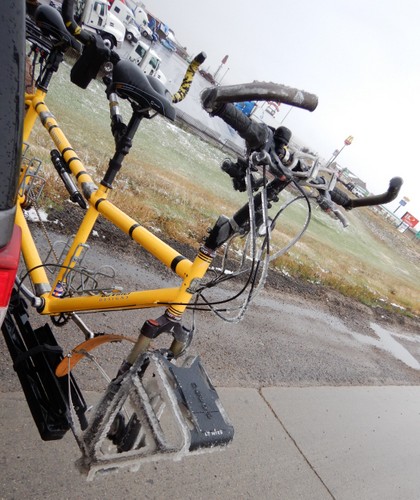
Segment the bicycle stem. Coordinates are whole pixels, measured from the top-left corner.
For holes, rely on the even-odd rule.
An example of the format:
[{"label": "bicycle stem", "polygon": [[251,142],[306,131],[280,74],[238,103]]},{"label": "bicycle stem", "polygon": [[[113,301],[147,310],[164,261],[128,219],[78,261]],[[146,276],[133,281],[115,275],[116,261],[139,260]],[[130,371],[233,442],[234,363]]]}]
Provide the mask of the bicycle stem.
[{"label": "bicycle stem", "polygon": [[[249,224],[249,203],[246,203],[229,219],[223,215],[219,217],[212,229],[209,231],[209,235],[205,241],[205,246],[214,251],[218,249],[236,233],[247,232]],[[291,180],[283,180],[279,178],[275,178],[266,186],[267,194],[267,202],[273,201],[277,201],[277,196],[281,191],[287,187]],[[258,227],[263,221],[262,206],[262,195],[260,191],[254,197],[254,206],[256,218],[255,222]]]}]

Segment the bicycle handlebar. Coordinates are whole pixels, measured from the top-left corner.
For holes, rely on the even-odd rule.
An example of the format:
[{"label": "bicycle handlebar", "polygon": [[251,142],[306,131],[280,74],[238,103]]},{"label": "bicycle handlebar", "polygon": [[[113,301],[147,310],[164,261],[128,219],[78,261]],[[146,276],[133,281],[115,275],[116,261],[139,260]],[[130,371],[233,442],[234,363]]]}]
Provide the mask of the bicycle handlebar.
[{"label": "bicycle handlebar", "polygon": [[[248,147],[253,150],[269,149],[273,133],[267,125],[253,121],[231,103],[234,102],[243,102],[249,100],[268,100],[287,104],[311,111],[317,107],[318,99],[316,95],[279,84],[258,82],[248,84],[217,87],[205,89],[201,95],[202,106],[211,116],[219,116],[230,126],[235,129],[246,142]],[[348,210],[354,208],[384,204],[394,200],[398,194],[403,182],[401,178],[395,177],[390,182],[388,189],[384,194],[353,199],[348,197],[345,193],[336,188],[330,191],[331,200],[335,203],[342,206]],[[345,226],[345,219],[336,214]]]},{"label": "bicycle handlebar", "polygon": [[397,197],[403,182],[402,178],[398,177],[395,177],[390,180],[390,183],[387,192],[380,195],[367,197],[359,199],[353,199],[351,202],[351,208],[355,208],[365,206],[370,206],[383,204],[388,203],[392,201]]},{"label": "bicycle handlebar", "polygon": [[186,71],[182,82],[178,90],[172,97],[172,102],[177,103],[183,100],[189,91],[195,74],[199,67],[205,60],[207,56],[205,52],[201,52],[195,57],[189,65]]},{"label": "bicycle handlebar", "polygon": [[89,43],[94,37],[94,35],[88,31],[81,28],[74,18],[74,0],[63,0],[62,5],[62,16],[67,29],[71,34],[75,36],[78,40],[84,44]]},{"label": "bicycle handlebar", "polygon": [[263,148],[271,138],[271,131],[267,125],[260,123],[256,123],[235,107],[231,102],[243,102],[249,100],[254,100],[273,101],[312,111],[317,107],[318,99],[316,95],[280,84],[261,82],[255,82],[246,84],[215,87],[209,88],[204,90],[201,95],[202,106],[207,112],[213,116],[218,116],[223,119],[226,123],[237,131],[240,136],[244,139],[251,150],[255,150]]},{"label": "bicycle handlebar", "polygon": [[336,188],[330,192],[332,201],[348,210],[355,208],[385,204],[391,202],[397,197],[403,182],[402,178],[398,177],[391,178],[387,192],[377,195],[375,195],[366,197],[353,199],[348,197],[346,193]]},{"label": "bicycle handlebar", "polygon": [[224,86],[214,87],[204,91],[202,97],[203,107],[210,113],[214,112],[221,104],[253,100],[260,101],[273,101],[308,110],[309,111],[314,111],[318,104],[318,99],[316,95],[307,92],[283,85],[270,82],[253,82],[247,84]]},{"label": "bicycle handlebar", "polygon": [[211,114],[218,116],[223,119],[224,122],[237,131],[239,135],[243,138],[251,150],[258,150],[264,147],[269,141],[272,134],[269,128],[264,124],[253,121],[238,109],[232,103],[227,103]]}]

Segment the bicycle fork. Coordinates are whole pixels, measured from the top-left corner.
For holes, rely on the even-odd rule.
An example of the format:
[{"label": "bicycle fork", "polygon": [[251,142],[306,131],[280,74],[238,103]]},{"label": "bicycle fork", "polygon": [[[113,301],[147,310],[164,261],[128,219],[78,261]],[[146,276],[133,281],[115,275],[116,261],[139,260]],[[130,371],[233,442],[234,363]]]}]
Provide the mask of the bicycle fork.
[{"label": "bicycle fork", "polygon": [[136,343],[124,362],[120,370],[120,373],[125,371],[132,366],[139,357],[147,351],[152,340],[156,338],[163,333],[171,333],[173,340],[169,350],[176,357],[183,353],[190,339],[191,332],[181,324],[181,318],[192,298],[200,286],[202,278],[206,273],[216,253],[205,246],[201,247],[197,256],[193,262],[189,272],[186,274],[175,301],[169,305],[164,314],[156,319],[149,319],[143,324],[140,334]]}]

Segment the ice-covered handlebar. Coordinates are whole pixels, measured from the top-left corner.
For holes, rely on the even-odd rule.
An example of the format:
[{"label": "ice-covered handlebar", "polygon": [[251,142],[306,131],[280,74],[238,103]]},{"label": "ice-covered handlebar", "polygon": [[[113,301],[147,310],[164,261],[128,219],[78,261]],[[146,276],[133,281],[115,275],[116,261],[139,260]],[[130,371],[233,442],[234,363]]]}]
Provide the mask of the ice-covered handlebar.
[{"label": "ice-covered handlebar", "polygon": [[262,101],[273,101],[304,109],[310,111],[314,111],[318,104],[318,100],[317,96],[308,92],[283,85],[270,82],[253,82],[245,84],[215,87],[204,90],[202,94],[202,102],[204,109],[210,113],[214,113],[219,105],[226,103],[241,102],[253,100]]},{"label": "ice-covered handlebar", "polygon": [[250,100],[267,101],[273,101],[286,104],[308,110],[312,111],[317,107],[318,99],[316,95],[279,84],[263,82],[254,82],[247,84],[215,87],[204,90],[201,95],[202,106],[210,115],[220,117],[230,126],[235,129],[238,133],[246,142],[248,147],[252,150],[257,150],[262,148],[266,145],[270,138],[270,129],[264,124],[255,122],[245,115],[232,104],[234,102],[242,102]]},{"label": "ice-covered handlebar", "polygon": [[[246,142],[248,147],[252,150],[262,150],[270,140],[270,128],[263,123],[256,123],[235,107],[231,102],[242,102],[250,100],[256,100],[275,101],[311,111],[315,110],[319,101],[316,95],[279,84],[260,82],[254,82],[249,84],[215,87],[203,90],[201,97],[202,106],[210,115],[220,117],[230,126],[235,129]],[[399,192],[403,182],[399,176],[390,180],[389,189],[381,195],[352,199],[345,193],[336,188],[330,192],[332,201],[347,209],[384,204],[394,200]]]}]

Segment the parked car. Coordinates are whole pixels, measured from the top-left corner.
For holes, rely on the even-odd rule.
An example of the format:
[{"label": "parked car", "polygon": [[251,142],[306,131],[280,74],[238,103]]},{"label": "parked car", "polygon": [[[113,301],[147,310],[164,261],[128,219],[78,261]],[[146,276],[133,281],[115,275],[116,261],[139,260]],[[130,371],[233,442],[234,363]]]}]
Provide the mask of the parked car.
[{"label": "parked car", "polygon": [[2,10],[9,14],[0,17],[0,66],[2,70],[0,74],[0,86],[2,90],[2,111],[0,115],[0,178],[0,324],[2,324],[6,313],[19,261],[20,249],[20,229],[14,224],[20,159],[22,147],[22,124],[24,108],[25,52],[25,0],[2,0]]},{"label": "parked car", "polygon": [[168,50],[174,52],[176,51],[176,48],[172,41],[167,38],[165,39],[161,39],[160,41],[163,46]]}]

